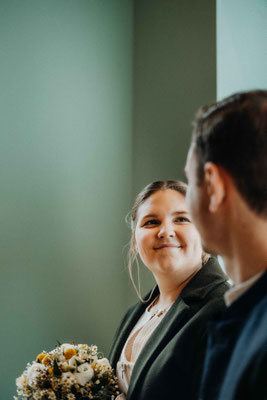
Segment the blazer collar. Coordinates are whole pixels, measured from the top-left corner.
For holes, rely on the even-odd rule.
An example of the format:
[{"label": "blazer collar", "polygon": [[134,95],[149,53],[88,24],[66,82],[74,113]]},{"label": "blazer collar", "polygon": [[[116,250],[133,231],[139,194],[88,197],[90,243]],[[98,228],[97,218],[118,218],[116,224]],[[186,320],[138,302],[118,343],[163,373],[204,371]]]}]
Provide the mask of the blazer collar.
[{"label": "blazer collar", "polygon": [[[109,359],[113,368],[116,368],[116,365],[119,358],[124,345],[129,335],[139,319],[145,310],[148,306],[155,298],[159,294],[159,290],[157,286],[154,291],[149,302],[145,303],[140,302],[130,308],[123,320],[121,325],[116,336],[115,342],[109,355]],[[144,297],[144,301],[148,299],[151,293],[151,291]]]},{"label": "blazer collar", "polygon": [[196,300],[204,299],[209,293],[222,283],[227,281],[228,279],[227,275],[223,272],[217,260],[213,255],[207,262],[188,283],[183,290],[180,295],[186,303]]},{"label": "blazer collar", "polygon": [[174,335],[184,324],[184,320],[190,308],[183,300],[181,297],[178,297],[167,313],[151,335],[137,359],[133,369],[127,394],[127,398],[130,399],[138,385],[138,383],[142,377],[143,374],[146,373],[147,369],[146,367],[148,363],[152,362],[156,355],[164,348]]}]

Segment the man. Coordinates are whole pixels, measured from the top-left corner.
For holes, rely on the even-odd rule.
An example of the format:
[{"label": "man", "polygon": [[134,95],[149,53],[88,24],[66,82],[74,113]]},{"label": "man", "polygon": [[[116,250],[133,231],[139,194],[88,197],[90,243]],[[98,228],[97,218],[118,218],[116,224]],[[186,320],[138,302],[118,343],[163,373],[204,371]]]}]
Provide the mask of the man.
[{"label": "man", "polygon": [[185,170],[188,179],[189,187],[187,194],[187,201],[194,222],[200,232],[205,250],[211,253],[220,254],[223,258],[227,272],[235,286],[225,294],[226,310],[210,323],[210,333],[199,398],[203,400],[256,400],[267,399],[267,214],[267,91],[260,90],[235,94],[219,102],[201,109],[196,117],[195,127]]}]

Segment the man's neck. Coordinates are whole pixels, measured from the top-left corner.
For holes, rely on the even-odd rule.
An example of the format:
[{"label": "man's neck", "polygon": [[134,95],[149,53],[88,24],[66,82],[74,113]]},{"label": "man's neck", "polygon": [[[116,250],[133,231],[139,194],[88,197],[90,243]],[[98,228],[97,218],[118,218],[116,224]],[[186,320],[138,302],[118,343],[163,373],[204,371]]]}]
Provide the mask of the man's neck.
[{"label": "man's neck", "polygon": [[251,209],[239,193],[233,184],[228,191],[228,197],[224,212],[225,222],[225,235],[224,248],[221,254],[225,264],[226,272],[236,285],[240,283],[244,282],[259,273],[267,269],[267,248],[266,244],[267,232],[267,218],[257,214]]},{"label": "man's neck", "polygon": [[249,279],[255,275],[267,269],[267,248],[266,244],[267,232],[267,222],[263,220],[257,221],[255,219],[254,223],[246,224],[249,226],[241,226],[241,229],[236,229],[231,236],[231,246],[229,246],[230,250],[227,254],[222,255],[225,264],[226,272],[236,285]]}]

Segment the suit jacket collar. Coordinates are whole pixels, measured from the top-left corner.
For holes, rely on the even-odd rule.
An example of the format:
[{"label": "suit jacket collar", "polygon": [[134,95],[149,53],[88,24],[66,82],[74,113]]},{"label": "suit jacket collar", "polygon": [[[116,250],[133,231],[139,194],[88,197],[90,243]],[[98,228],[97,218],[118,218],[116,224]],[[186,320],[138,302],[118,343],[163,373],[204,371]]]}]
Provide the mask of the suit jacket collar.
[{"label": "suit jacket collar", "polygon": [[265,271],[261,277],[245,292],[239,297],[225,310],[223,314],[220,318],[230,319],[235,317],[242,318],[246,317],[262,299],[266,296],[267,280],[267,271]]}]

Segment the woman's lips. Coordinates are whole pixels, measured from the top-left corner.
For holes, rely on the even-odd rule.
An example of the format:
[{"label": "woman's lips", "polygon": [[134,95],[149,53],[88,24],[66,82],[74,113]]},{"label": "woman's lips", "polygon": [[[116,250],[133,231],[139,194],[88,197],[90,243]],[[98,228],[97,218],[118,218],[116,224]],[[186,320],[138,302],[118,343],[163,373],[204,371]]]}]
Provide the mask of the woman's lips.
[{"label": "woman's lips", "polygon": [[164,244],[158,247],[153,248],[156,250],[158,250],[166,248],[179,248],[182,246],[171,244]]}]

